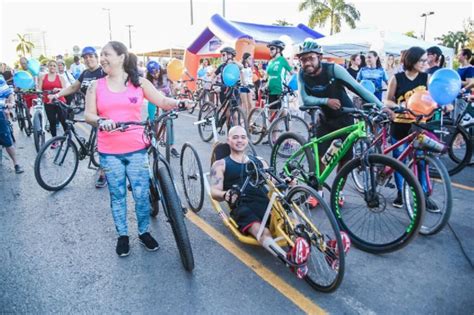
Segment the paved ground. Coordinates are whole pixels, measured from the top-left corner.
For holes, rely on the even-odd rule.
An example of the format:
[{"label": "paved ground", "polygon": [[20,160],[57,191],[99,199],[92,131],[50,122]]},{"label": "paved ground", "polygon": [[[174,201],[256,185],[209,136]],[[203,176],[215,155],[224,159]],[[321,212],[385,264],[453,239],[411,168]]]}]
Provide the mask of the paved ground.
[{"label": "paved ground", "polygon": [[[83,161],[74,180],[63,191],[52,193],[42,190],[34,179],[33,168],[35,154],[32,139],[17,134],[20,160],[27,172],[15,176],[9,161],[3,159],[0,167],[0,313],[84,313],[235,314],[240,313],[281,314],[325,311],[336,314],[432,314],[472,314],[474,310],[474,274],[473,270],[474,252],[473,229],[474,215],[474,167],[469,168],[451,180],[464,186],[454,186],[454,208],[449,227],[431,237],[419,237],[403,250],[385,255],[373,255],[354,249],[348,254],[345,277],[341,286],[334,294],[324,294],[314,291],[305,283],[297,279],[281,264],[260,248],[243,245],[235,241],[206,202],[199,216],[221,236],[209,236],[207,227],[199,219],[189,218],[187,225],[192,242],[196,265],[192,274],[187,273],[182,267],[170,228],[161,215],[152,222],[151,230],[161,244],[161,250],[153,253],[146,252],[137,242],[133,202],[129,197],[129,223],[132,247],[130,256],[124,259],[118,258],[115,253],[116,235],[109,207],[108,191],[94,189],[94,173]],[[192,123],[196,118],[181,113],[176,128],[178,147],[187,140],[196,147],[207,171],[211,145],[201,141]],[[259,154],[268,159],[269,150],[258,145]],[[179,160],[173,160],[173,168],[178,169]]]}]

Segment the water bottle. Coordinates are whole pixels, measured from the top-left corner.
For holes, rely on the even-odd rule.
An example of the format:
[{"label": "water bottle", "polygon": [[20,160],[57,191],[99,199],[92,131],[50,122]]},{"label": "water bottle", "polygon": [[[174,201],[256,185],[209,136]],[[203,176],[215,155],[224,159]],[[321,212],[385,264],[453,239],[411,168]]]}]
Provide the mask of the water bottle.
[{"label": "water bottle", "polygon": [[324,155],[321,161],[322,161],[323,164],[326,165],[329,163],[332,158],[341,147],[342,145],[342,140],[338,139],[334,139],[336,140],[333,140],[330,146]]},{"label": "water bottle", "polygon": [[446,150],[446,146],[442,143],[439,142],[434,139],[423,133],[422,133],[418,135],[414,141],[414,146],[417,148],[425,149],[434,152],[441,153],[445,151]]}]

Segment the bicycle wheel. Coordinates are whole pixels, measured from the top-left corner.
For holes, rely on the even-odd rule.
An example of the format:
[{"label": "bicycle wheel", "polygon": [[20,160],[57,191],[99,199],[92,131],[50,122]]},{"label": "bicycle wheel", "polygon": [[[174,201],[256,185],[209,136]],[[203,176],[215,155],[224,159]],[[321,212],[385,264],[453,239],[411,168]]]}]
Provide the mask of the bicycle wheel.
[{"label": "bicycle wheel", "polygon": [[250,112],[248,119],[248,124],[249,128],[248,133],[250,140],[252,144],[256,145],[261,142],[266,133],[266,119],[264,110],[261,108],[253,108]]},{"label": "bicycle wheel", "polygon": [[229,118],[229,129],[235,126],[240,126],[244,128],[248,135],[248,124],[245,113],[243,111],[240,107],[234,107],[232,108],[231,109],[231,114]]},{"label": "bicycle wheel", "polygon": [[24,119],[24,124],[25,122],[24,128],[25,132],[28,137],[32,134],[32,125],[31,116],[27,107],[25,106],[23,107],[22,107]]},{"label": "bicycle wheel", "polygon": [[17,120],[20,131],[23,131],[25,127],[25,120],[24,116],[23,105],[20,104],[22,103],[17,103],[16,110],[15,108],[16,112]]},{"label": "bicycle wheel", "polygon": [[180,164],[180,172],[185,196],[188,204],[192,211],[196,213],[200,211],[203,205],[204,199],[204,182],[202,165],[196,150],[194,148],[190,143],[186,142],[181,149]]},{"label": "bicycle wheel", "polygon": [[188,234],[184,220],[184,215],[179,198],[176,191],[173,183],[166,167],[160,167],[157,174],[161,189],[163,193],[164,202],[166,206],[169,222],[171,225],[172,229],[180,255],[184,268],[188,271],[192,271],[194,268],[194,260],[191,246]]},{"label": "bicycle wheel", "polygon": [[[420,230],[420,234],[425,235],[432,235],[437,233],[442,230],[449,220],[452,210],[452,194],[451,181],[448,173],[445,167],[437,157],[425,156],[416,158],[416,166],[413,165],[414,161],[413,158],[408,165],[419,178],[425,193],[426,203],[426,209],[423,221]],[[440,179],[434,180],[429,175],[434,169],[436,174],[440,174]],[[407,204],[407,209],[410,215],[413,215],[413,210],[410,204]],[[404,195],[409,194],[409,190],[406,186],[404,189]],[[431,205],[431,210],[428,204],[429,202]],[[434,204],[438,209],[433,208]],[[404,199],[408,199],[406,195]]]},{"label": "bicycle wheel", "polygon": [[36,113],[33,119],[33,131],[34,141],[36,152],[39,152],[40,148],[44,145],[45,141],[45,135],[42,126],[42,122],[43,118],[41,114],[42,113]]},{"label": "bicycle wheel", "polygon": [[297,116],[293,115],[289,115],[280,117],[271,124],[269,128],[268,135],[268,141],[271,147],[273,146],[280,135],[285,132],[291,132],[300,136],[307,141],[309,140],[309,128],[307,123],[301,118]]},{"label": "bicycle wheel", "polygon": [[198,116],[198,121],[205,121],[199,125],[198,123],[198,128],[199,134],[201,138],[204,142],[209,142],[213,137],[213,123],[211,119],[216,117],[216,107],[212,103],[208,102],[201,106]]},{"label": "bicycle wheel", "polygon": [[96,167],[100,167],[98,147],[97,144],[97,131],[96,131],[93,126],[93,130],[91,130],[91,133],[93,133],[90,138],[89,141],[88,147],[90,151],[90,160],[92,164]]},{"label": "bicycle wheel", "polygon": [[35,177],[39,185],[44,189],[50,191],[58,191],[65,187],[73,178],[77,170],[79,161],[79,156],[77,148],[74,142],[66,136],[57,136],[47,141],[36,156],[34,169],[35,171]]},{"label": "bicycle wheel", "polygon": [[[295,186],[289,190],[285,198],[286,202],[291,205],[292,210],[289,214],[295,229],[289,229],[293,237],[304,236],[311,243],[311,250],[309,259],[307,263],[308,273],[305,278],[306,282],[312,287],[317,290],[325,292],[331,292],[337,289],[342,281],[345,269],[345,254],[340,232],[337,222],[329,207],[322,197],[313,189],[307,186]],[[317,206],[313,206],[316,199],[318,202]]]},{"label": "bicycle wheel", "polygon": [[162,135],[164,141],[165,147],[165,157],[167,162],[170,163],[171,157],[171,146],[170,141],[171,141],[170,137],[171,133],[171,127],[167,120],[166,120],[162,122],[165,123],[164,135]]},{"label": "bicycle wheel", "polygon": [[[335,177],[331,191],[331,206],[336,215],[340,228],[348,233],[353,243],[362,250],[372,253],[385,253],[394,251],[402,248],[415,238],[419,231],[425,210],[425,199],[421,186],[418,181],[406,166],[394,159],[386,156],[375,154],[369,154],[363,176],[364,180],[364,193],[360,193],[353,181],[347,179],[353,170],[362,167],[363,159],[353,159],[344,166]],[[392,201],[399,195],[395,182],[394,170],[401,175],[411,193],[404,200],[404,209],[399,209],[392,206]],[[408,214],[407,203],[412,203],[413,215]]]}]

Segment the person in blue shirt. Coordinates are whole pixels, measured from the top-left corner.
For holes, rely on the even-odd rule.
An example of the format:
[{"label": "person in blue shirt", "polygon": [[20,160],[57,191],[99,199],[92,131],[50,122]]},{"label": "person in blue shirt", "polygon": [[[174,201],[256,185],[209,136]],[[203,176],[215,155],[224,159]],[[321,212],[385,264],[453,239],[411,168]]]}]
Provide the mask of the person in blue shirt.
[{"label": "person in blue shirt", "polygon": [[357,76],[357,81],[368,80],[372,81],[374,83],[376,90],[374,94],[380,101],[382,98],[382,82],[388,83],[387,75],[381,64],[380,59],[378,55],[375,51],[369,51],[367,55],[366,60],[367,66],[360,69],[360,70]]},{"label": "person in blue shirt", "polygon": [[460,61],[460,66],[457,71],[461,78],[462,83],[462,87],[466,90],[473,87],[474,75],[474,67],[470,65],[470,61],[472,57],[472,52],[470,49],[464,48],[459,52],[458,59],[459,63]]}]

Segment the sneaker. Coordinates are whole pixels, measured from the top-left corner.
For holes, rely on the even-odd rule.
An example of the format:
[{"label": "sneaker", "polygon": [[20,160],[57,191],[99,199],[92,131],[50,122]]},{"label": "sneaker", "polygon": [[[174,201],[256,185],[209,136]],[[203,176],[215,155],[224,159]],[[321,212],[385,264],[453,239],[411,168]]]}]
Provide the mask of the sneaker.
[{"label": "sneaker", "polygon": [[159,249],[159,245],[157,241],[151,236],[149,232],[147,232],[139,236],[139,240],[142,245],[149,251],[155,251]]},{"label": "sneaker", "polygon": [[97,179],[95,185],[96,188],[103,188],[107,186],[107,182],[106,177],[104,174],[100,174]]},{"label": "sneaker", "polygon": [[18,164],[14,166],[15,172],[16,174],[20,174],[24,172],[23,168],[19,165]]},{"label": "sneaker", "polygon": [[402,208],[403,206],[403,199],[402,194],[399,190],[397,193],[397,196],[395,200],[393,201],[392,205],[397,208]]},{"label": "sneaker", "polygon": [[299,279],[303,279],[306,275],[308,271],[307,265],[305,265],[309,257],[310,253],[310,247],[306,239],[302,237],[298,237],[295,242],[295,246],[287,253],[287,258],[292,262],[298,265],[303,265],[296,268],[291,266],[290,270],[294,271]]},{"label": "sneaker", "polygon": [[[336,271],[338,271],[339,265],[338,253],[339,253],[337,246],[337,242],[334,238],[330,240],[326,241],[326,253],[325,257],[326,261],[331,268],[332,269]],[[346,232],[341,231],[340,233],[343,246],[343,250],[345,254],[348,252],[351,246],[351,241],[349,237]]]},{"label": "sneaker", "polygon": [[116,254],[117,252],[118,256],[123,257],[128,256],[130,251],[129,242],[129,237],[127,236],[120,236],[118,239],[116,249]]},{"label": "sneaker", "polygon": [[441,211],[435,201],[428,196],[426,196],[425,199],[426,209],[428,212],[435,213],[440,213]]},{"label": "sneaker", "polygon": [[175,148],[171,148],[170,152],[173,157],[178,158],[180,157],[180,155],[176,149]]}]

